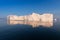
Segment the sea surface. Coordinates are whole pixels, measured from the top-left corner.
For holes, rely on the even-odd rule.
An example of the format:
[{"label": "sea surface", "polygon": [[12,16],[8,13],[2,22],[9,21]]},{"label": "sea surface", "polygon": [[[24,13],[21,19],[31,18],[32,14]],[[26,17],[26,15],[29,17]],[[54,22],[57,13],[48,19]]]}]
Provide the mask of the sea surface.
[{"label": "sea surface", "polygon": [[60,40],[60,23],[56,22],[57,23],[53,23],[55,24],[51,27],[47,27],[39,26],[34,28],[30,25],[25,25],[21,24],[11,25],[7,24],[7,21],[0,21],[0,40]]}]

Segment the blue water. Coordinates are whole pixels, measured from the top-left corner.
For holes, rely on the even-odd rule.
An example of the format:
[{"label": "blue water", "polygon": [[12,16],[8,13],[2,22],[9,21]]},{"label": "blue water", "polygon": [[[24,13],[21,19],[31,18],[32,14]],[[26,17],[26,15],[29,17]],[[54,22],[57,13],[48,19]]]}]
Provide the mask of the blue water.
[{"label": "blue water", "polygon": [[5,22],[7,21],[1,21],[0,24],[0,40],[60,40],[60,23],[57,23],[55,24],[50,28],[45,27],[41,26],[34,28],[31,27],[33,26],[27,25],[19,25],[21,24],[13,25],[9,25]]}]

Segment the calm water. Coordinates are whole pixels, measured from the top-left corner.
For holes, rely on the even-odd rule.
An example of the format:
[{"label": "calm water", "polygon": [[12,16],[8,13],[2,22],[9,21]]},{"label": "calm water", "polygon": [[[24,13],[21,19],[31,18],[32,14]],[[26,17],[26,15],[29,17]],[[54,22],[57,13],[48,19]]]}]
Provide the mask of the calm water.
[{"label": "calm water", "polygon": [[60,23],[55,23],[54,26],[53,26],[50,28],[45,27],[41,26],[35,28],[31,28],[33,27],[29,25],[19,25],[21,24],[13,25],[9,25],[5,22],[7,21],[0,21],[0,40],[40,40],[38,39],[45,40],[60,40]]}]

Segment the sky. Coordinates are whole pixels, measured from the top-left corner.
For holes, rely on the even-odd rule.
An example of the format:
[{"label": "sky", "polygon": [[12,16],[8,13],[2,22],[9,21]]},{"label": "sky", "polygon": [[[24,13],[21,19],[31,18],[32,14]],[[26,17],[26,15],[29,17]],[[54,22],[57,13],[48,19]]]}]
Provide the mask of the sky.
[{"label": "sky", "polygon": [[34,12],[40,14],[47,13],[51,13],[55,15],[60,15],[60,0],[0,0],[0,17],[5,17],[9,15],[28,15],[33,13]]}]

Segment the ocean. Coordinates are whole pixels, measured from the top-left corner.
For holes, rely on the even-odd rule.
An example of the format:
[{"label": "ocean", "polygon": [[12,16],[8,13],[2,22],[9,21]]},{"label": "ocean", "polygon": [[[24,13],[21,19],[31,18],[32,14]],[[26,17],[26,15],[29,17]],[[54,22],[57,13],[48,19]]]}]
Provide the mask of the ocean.
[{"label": "ocean", "polygon": [[49,27],[39,26],[34,28],[30,25],[26,25],[22,24],[11,25],[7,24],[7,21],[0,21],[0,40],[60,40],[60,23],[56,22],[58,23],[53,23],[55,24],[51,27]]}]

